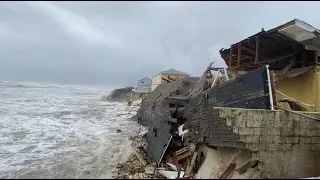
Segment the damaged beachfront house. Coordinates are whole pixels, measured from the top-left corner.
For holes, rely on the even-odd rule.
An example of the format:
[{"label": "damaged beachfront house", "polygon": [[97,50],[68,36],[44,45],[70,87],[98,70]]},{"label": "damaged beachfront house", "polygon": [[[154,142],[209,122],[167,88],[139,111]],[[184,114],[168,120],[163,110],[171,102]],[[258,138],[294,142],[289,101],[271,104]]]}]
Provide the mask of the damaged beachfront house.
[{"label": "damaged beachfront house", "polygon": [[190,76],[186,73],[182,72],[175,69],[167,69],[169,70],[162,71],[156,75],[152,78],[152,90],[151,88],[152,92],[158,85],[174,81],[178,79],[179,79]]},{"label": "damaged beachfront house", "polygon": [[287,105],[286,107],[293,110],[315,111],[320,112],[320,73],[319,69],[320,61],[320,36],[320,31],[305,22],[296,19],[269,31],[262,31],[237,43],[232,45],[230,49],[224,49],[219,52],[230,70],[243,71],[249,71],[262,66],[262,65],[269,64],[270,70],[272,70],[276,78],[275,86],[277,100],[280,100],[276,103],[281,107]]},{"label": "damaged beachfront house", "polygon": [[[140,124],[148,127],[149,131],[146,135],[148,145],[146,151],[149,157],[160,166],[170,166],[172,171],[176,172],[175,177],[214,178],[224,179],[229,178],[302,178],[320,176],[320,74],[319,69],[320,31],[304,22],[296,19],[276,28],[258,33],[232,45],[229,49],[220,50],[221,56],[229,68],[214,68],[211,63],[200,78],[187,77],[157,86],[143,102],[137,113],[137,119]],[[219,71],[216,74],[210,71]]]}]

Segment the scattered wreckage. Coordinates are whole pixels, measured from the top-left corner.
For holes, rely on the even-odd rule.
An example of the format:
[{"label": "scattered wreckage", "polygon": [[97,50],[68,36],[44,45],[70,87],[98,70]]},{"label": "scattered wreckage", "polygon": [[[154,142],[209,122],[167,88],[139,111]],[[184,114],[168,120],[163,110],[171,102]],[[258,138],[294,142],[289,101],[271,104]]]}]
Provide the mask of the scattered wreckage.
[{"label": "scattered wreckage", "polygon": [[144,134],[146,142],[137,151],[140,155],[135,156],[141,166],[147,166],[148,176],[137,176],[133,178],[166,178],[170,179],[213,178],[223,179],[230,178],[300,178],[319,176],[320,126],[320,73],[319,69],[320,31],[299,20],[295,20],[268,31],[261,32],[233,45],[228,49],[223,49],[219,52],[229,68],[217,68],[211,63],[200,78],[189,77],[160,85],[143,100],[136,116],[137,122],[149,130]]}]

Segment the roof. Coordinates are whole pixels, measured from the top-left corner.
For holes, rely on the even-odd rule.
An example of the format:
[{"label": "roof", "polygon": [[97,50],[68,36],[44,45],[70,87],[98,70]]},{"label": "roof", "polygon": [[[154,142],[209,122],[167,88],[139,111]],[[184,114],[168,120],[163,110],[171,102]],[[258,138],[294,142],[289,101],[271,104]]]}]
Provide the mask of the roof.
[{"label": "roof", "polygon": [[159,73],[171,74],[184,75],[188,76],[188,74],[177,70],[175,69],[170,69],[168,70],[162,71]]},{"label": "roof", "polygon": [[137,81],[148,80],[153,81],[149,78],[147,77],[145,77]]},{"label": "roof", "polygon": [[[298,19],[295,19],[270,30],[266,31],[263,30],[254,35],[247,38],[230,46],[232,47],[228,49],[221,49],[220,52],[221,56],[225,61],[229,68],[247,70],[259,67],[264,64],[268,64],[275,69],[281,69],[292,60],[301,61],[293,64],[298,68],[310,65],[314,63],[314,60],[309,62],[308,59],[314,59],[314,52],[320,52],[320,30]],[[241,50],[239,54],[238,50]]]}]

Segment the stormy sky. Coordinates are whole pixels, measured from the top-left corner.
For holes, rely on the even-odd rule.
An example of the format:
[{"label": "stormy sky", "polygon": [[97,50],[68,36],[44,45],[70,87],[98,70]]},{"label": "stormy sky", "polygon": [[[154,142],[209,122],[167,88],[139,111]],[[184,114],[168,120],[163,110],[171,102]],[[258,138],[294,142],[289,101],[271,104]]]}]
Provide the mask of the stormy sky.
[{"label": "stormy sky", "polygon": [[146,76],[151,77],[160,71],[172,68],[189,73],[194,76],[200,76],[208,64],[212,61],[216,61],[216,66],[223,66],[224,63],[219,54],[220,48],[228,48],[232,44],[258,32],[263,28],[267,30],[296,18],[307,22],[316,27],[320,28],[320,19],[316,16],[320,2],[168,2],[50,2],[0,2],[0,80],[44,82],[71,84],[101,85],[116,86],[134,85],[138,79]]}]

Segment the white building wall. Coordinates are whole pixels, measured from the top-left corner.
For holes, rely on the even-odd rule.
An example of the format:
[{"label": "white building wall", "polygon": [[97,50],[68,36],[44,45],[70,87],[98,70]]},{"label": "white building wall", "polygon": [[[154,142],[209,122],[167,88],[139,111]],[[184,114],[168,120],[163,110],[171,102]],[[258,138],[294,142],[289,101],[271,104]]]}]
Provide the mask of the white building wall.
[{"label": "white building wall", "polygon": [[152,86],[151,91],[153,91],[157,86],[161,84],[161,74],[159,74],[155,76],[152,78]]},{"label": "white building wall", "polygon": [[148,93],[150,91],[152,83],[152,80],[148,78],[144,78],[138,81],[136,91],[139,92]]}]

